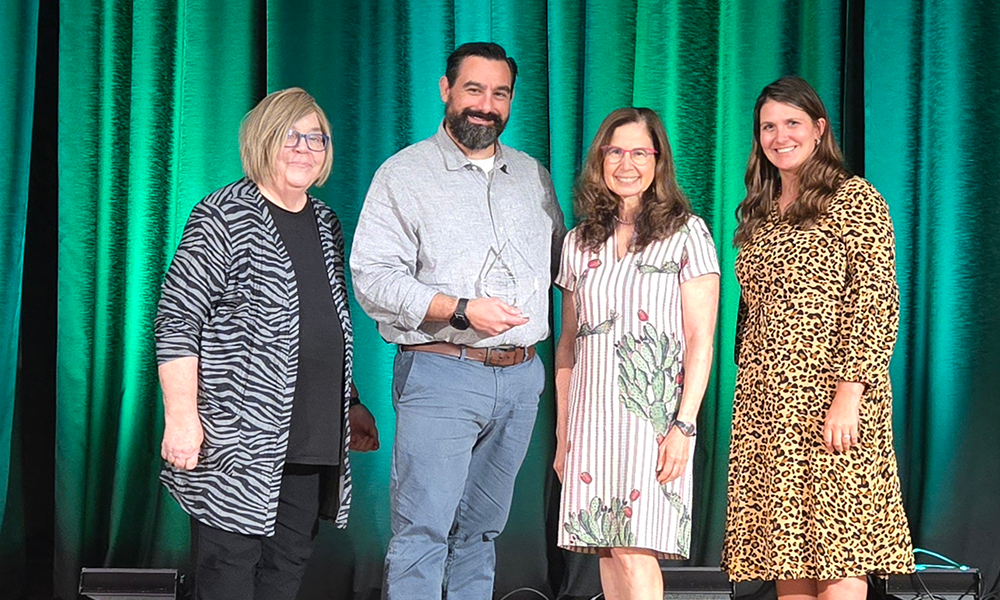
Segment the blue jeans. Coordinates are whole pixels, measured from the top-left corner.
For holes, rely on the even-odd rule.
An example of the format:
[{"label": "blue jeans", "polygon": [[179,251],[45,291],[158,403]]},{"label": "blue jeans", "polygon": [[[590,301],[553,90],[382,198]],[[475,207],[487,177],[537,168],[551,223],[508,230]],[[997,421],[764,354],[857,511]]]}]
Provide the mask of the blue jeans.
[{"label": "blue jeans", "polygon": [[449,600],[484,600],[492,598],[495,563],[494,539],[502,530],[508,517],[515,478],[528,448],[541,392],[545,383],[544,367],[539,357],[511,367],[487,367],[483,363],[424,352],[399,352],[395,359],[393,388],[396,428],[392,460],[390,497],[392,535],[386,559],[383,597],[389,600],[433,600],[445,597]]}]

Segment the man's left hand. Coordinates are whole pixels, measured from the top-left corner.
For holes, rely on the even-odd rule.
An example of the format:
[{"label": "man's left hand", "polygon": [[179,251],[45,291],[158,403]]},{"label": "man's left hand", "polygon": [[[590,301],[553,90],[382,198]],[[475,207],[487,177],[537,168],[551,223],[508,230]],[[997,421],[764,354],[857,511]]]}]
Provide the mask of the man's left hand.
[{"label": "man's left hand", "polygon": [[379,450],[379,442],[378,433],[374,417],[364,405],[356,404],[349,408],[349,417],[351,432],[350,449],[354,451],[365,452]]}]

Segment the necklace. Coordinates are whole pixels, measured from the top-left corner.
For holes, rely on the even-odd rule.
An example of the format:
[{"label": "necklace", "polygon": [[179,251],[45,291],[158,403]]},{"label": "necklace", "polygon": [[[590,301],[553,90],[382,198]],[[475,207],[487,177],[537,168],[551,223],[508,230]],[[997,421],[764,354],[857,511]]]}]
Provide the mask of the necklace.
[{"label": "necklace", "polygon": [[617,222],[623,225],[629,226],[634,225],[635,221],[633,220],[625,220],[621,218],[617,215],[615,215],[614,218]]}]

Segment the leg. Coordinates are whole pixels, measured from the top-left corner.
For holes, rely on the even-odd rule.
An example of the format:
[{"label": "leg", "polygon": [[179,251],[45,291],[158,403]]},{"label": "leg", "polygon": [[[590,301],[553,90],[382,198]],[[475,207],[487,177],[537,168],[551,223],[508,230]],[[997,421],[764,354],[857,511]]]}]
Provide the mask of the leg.
[{"label": "leg", "polygon": [[811,579],[793,579],[791,580],[778,580],[776,583],[776,589],[779,600],[816,600],[818,594],[816,581]]},{"label": "leg", "polygon": [[477,372],[488,371],[481,365],[449,357],[420,352],[402,352],[396,358],[393,386],[396,422],[391,471],[390,503],[393,535],[386,555],[384,597],[390,600],[432,600],[441,598],[449,535],[466,483],[473,447],[489,416],[493,398],[475,393]]},{"label": "leg", "polygon": [[318,528],[318,520],[320,489],[320,467],[309,465],[286,465],[282,478],[275,533],[272,537],[262,539],[262,551],[260,564],[257,573],[256,600],[277,600],[294,599],[298,592],[307,562],[313,550],[315,538]]},{"label": "leg", "polygon": [[605,600],[620,600],[624,597],[621,588],[617,566],[608,548],[603,548],[598,551],[600,576],[601,580],[602,592]]},{"label": "leg", "polygon": [[192,543],[195,569],[194,586],[194,597],[198,600],[245,600],[254,596],[254,575],[261,553],[261,543],[259,537],[228,532],[203,524],[192,517],[191,521]]},{"label": "leg", "polygon": [[[604,583],[605,563],[609,563],[608,570],[614,573],[612,577],[616,588],[614,600],[659,600],[664,597],[663,586],[663,577],[658,561],[653,553],[649,550],[637,548],[610,548],[610,559],[601,558],[602,587]],[[607,591],[604,594],[611,599]]]},{"label": "leg", "polygon": [[494,540],[504,528],[509,514],[515,480],[530,443],[540,394],[544,386],[544,366],[538,357],[528,362],[505,368],[476,367],[488,376],[487,390],[495,391],[495,404],[491,401],[490,419],[480,435],[473,449],[468,478],[449,538],[449,554],[445,577],[445,587],[448,600],[476,600],[492,597],[495,566],[495,551]]},{"label": "leg", "polygon": [[817,582],[818,594],[818,600],[864,600],[867,596],[868,586],[866,578],[862,577],[855,577],[837,580],[825,580]]}]

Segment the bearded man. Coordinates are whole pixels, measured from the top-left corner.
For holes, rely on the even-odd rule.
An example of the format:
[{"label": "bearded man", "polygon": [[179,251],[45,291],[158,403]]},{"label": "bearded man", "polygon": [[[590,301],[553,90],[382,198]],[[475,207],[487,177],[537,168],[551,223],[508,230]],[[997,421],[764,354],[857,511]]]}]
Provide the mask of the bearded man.
[{"label": "bearded man", "polygon": [[528,448],[546,373],[533,345],[549,336],[549,291],[566,227],[548,173],[536,160],[497,141],[509,118],[517,70],[516,62],[498,44],[480,42],[461,45],[448,57],[446,71],[439,84],[446,115],[436,134],[393,155],[376,171],[357,224],[350,263],[356,297],[385,340],[397,345],[392,393],[396,419],[390,494],[392,537],[387,554],[384,599],[491,599],[495,561],[494,540],[507,522],[515,478]]}]

